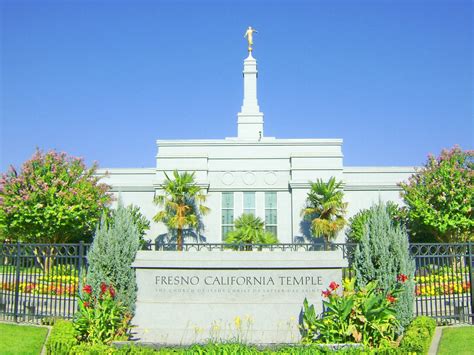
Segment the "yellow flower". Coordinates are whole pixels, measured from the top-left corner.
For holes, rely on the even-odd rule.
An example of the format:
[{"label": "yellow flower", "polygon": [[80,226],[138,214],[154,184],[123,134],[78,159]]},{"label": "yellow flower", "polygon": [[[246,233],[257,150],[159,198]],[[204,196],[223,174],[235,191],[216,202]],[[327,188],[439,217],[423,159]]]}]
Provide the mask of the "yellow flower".
[{"label": "yellow flower", "polygon": [[241,318],[238,316],[234,318],[234,323],[236,328],[239,329],[240,329],[241,325]]},{"label": "yellow flower", "polygon": [[194,329],[195,333],[198,334],[202,333],[203,332],[203,328],[199,327],[200,326],[195,326]]}]

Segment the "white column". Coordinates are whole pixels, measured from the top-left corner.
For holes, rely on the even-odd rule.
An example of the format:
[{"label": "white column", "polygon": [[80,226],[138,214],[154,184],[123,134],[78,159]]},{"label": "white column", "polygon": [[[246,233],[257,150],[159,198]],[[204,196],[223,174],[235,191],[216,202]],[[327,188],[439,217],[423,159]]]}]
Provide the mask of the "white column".
[{"label": "white column", "polygon": [[263,136],[263,114],[260,110],[257,98],[257,62],[249,52],[249,56],[244,61],[244,69],[243,73],[244,79],[244,93],[243,104],[241,108],[241,112],[238,113],[238,138],[252,140],[260,140]]}]

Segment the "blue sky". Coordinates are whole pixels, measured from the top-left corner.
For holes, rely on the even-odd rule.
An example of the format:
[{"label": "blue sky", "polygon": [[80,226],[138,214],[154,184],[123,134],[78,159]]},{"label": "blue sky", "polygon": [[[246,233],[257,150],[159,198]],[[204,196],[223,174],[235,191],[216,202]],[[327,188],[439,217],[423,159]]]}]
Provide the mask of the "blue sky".
[{"label": "blue sky", "polygon": [[151,167],[155,165],[156,139],[217,139],[237,135],[237,111],[242,103],[242,62],[247,54],[243,34],[249,24],[256,28],[254,56],[258,59],[259,73],[258,93],[260,106],[265,115],[265,135],[280,138],[342,138],[345,166],[384,166],[419,165],[425,162],[428,153],[438,154],[442,148],[457,144],[466,149],[473,149],[473,8],[471,1],[449,0],[243,1],[22,1],[1,0],[1,34],[0,171],[5,171],[10,163],[17,166],[32,155],[37,146],[47,151],[52,148],[85,158],[87,162],[98,161],[101,167]]}]

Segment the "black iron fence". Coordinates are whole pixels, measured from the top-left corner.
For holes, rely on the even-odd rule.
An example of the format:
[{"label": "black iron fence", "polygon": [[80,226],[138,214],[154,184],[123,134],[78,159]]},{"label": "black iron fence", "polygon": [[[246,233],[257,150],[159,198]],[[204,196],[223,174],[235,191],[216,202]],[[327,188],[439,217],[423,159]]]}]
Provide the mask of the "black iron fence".
[{"label": "black iron fence", "polygon": [[[22,322],[43,322],[55,317],[72,318],[77,308],[77,298],[82,285],[87,267],[87,244],[26,244],[17,243],[0,245],[0,319]],[[435,317],[439,323],[474,323],[474,287],[473,282],[474,272],[474,243],[462,244],[410,244],[410,251],[416,263],[415,283],[416,282],[415,314]],[[348,260],[349,267],[343,270],[343,278],[355,277],[351,267],[356,244],[342,243],[320,244],[306,243],[293,243],[269,245],[263,244],[245,244],[231,245],[219,243],[185,243],[182,247],[183,252],[204,251],[224,251],[228,250],[247,251],[312,251],[335,250],[340,251],[342,256]],[[148,250],[171,251],[180,249],[177,244],[148,244],[144,248]]]},{"label": "black iron fence", "polygon": [[415,279],[416,283],[416,294],[415,311],[416,315],[426,315],[437,319],[438,323],[469,323],[474,324],[474,286],[473,282],[474,272],[474,243],[458,244],[410,244],[410,252],[414,257],[416,265]]},{"label": "black iron fence", "polygon": [[0,319],[34,323],[47,322],[52,318],[72,318],[77,308],[77,298],[85,273],[87,265],[86,257],[88,245],[83,243],[73,244],[39,244],[5,243],[0,246]]}]

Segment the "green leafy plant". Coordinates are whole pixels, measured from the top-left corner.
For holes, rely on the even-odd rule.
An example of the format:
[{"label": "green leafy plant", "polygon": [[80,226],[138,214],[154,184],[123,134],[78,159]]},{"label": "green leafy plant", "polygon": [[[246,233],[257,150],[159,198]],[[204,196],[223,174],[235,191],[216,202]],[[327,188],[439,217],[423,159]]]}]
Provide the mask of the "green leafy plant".
[{"label": "green leafy plant", "polygon": [[84,286],[83,295],[79,301],[79,311],[74,321],[74,327],[78,334],[79,340],[95,344],[108,344],[117,339],[127,338],[127,332],[130,325],[131,315],[128,311],[127,307],[123,305],[115,299],[115,291],[113,287],[102,283],[100,287],[99,297],[94,297],[92,287],[89,285]]},{"label": "green leafy plant", "polygon": [[392,288],[386,291],[379,288],[377,281],[370,282],[364,287],[355,289],[355,280],[349,282],[341,295],[336,292],[339,287],[338,283],[332,282],[322,294],[327,299],[323,301],[324,310],[322,317],[318,317],[315,312],[314,305],[309,305],[305,298],[303,305],[303,312],[301,328],[303,343],[324,343],[328,344],[343,343],[361,343],[366,347],[375,348],[384,347],[392,345],[396,337],[396,331],[398,327],[398,322],[396,315],[395,304],[403,288],[402,284],[406,281],[406,275],[400,275],[398,283]]},{"label": "green leafy plant", "polygon": [[415,238],[426,235],[431,236],[431,241],[446,242],[465,242],[474,239],[474,160],[474,151],[463,151],[460,147],[456,146],[449,150],[443,150],[438,158],[430,155],[427,162],[410,177],[408,181],[400,184],[403,191],[401,195],[407,207],[407,215],[411,235]]},{"label": "green leafy plant", "polygon": [[13,167],[5,174],[0,176],[0,228],[4,237],[31,243],[67,243],[90,239],[103,212],[107,207],[111,199],[108,186],[99,182],[100,178],[95,175],[97,164],[87,169],[82,159],[68,156],[64,153],[58,153],[54,150],[47,153],[37,150],[30,160],[26,161],[19,172]]},{"label": "green leafy plant", "polygon": [[86,279],[86,282],[91,285],[94,291],[94,296],[98,298],[101,283],[104,282],[108,284],[114,285],[117,295],[117,300],[122,304],[127,307],[130,313],[134,313],[136,298],[136,291],[137,289],[135,272],[131,265],[134,260],[139,247],[139,233],[129,209],[125,208],[119,199],[118,206],[114,213],[113,223],[109,226],[103,220],[97,231],[87,257],[89,266]]},{"label": "green leafy plant", "polygon": [[301,211],[304,218],[311,221],[311,232],[314,237],[323,237],[327,243],[336,237],[338,232],[341,231],[346,223],[344,216],[348,204],[343,202],[342,182],[336,182],[335,178],[331,177],[327,183],[320,179],[311,183],[311,189],[307,196],[306,203],[306,207]]},{"label": "green leafy plant", "polygon": [[78,273],[78,271],[75,265],[69,264],[60,264],[52,267],[51,270],[50,274],[56,276],[72,276],[77,277]]},{"label": "green leafy plant", "polygon": [[410,323],[413,317],[414,289],[415,289],[414,278],[414,274],[415,268],[414,261],[409,252],[408,236],[405,230],[391,220],[386,204],[380,203],[369,209],[369,213],[365,227],[365,232],[355,250],[353,266],[356,276],[355,280],[358,287],[362,287],[375,280],[378,282],[378,287],[383,290],[391,290],[397,282],[397,275],[403,274],[408,276],[407,282],[403,283],[403,291],[400,295],[396,306],[397,318],[400,322],[401,327],[399,330],[400,334],[406,326]]},{"label": "green leafy plant", "polygon": [[155,203],[163,209],[153,217],[155,222],[161,222],[165,224],[171,232],[177,230],[177,240],[178,250],[182,250],[183,246],[183,229],[187,227],[195,228],[199,227],[200,220],[200,216],[209,213],[209,208],[204,205],[206,197],[201,188],[196,183],[194,179],[194,173],[185,172],[180,174],[175,169],[172,180],[165,172],[165,181],[161,186],[163,192],[155,197]]},{"label": "green leafy plant", "polygon": [[265,231],[265,224],[262,219],[251,214],[243,214],[235,220],[235,229],[227,234],[226,243],[233,244],[272,244],[279,243],[275,235],[269,232]]}]

